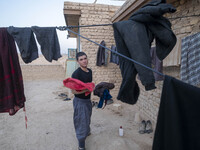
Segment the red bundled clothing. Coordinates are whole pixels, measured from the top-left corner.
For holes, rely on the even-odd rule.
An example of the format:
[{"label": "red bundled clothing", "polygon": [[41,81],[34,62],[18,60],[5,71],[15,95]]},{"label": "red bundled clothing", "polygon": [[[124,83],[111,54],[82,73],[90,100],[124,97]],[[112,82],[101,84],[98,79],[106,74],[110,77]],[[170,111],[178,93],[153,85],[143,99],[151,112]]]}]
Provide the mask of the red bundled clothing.
[{"label": "red bundled clothing", "polygon": [[87,83],[85,83],[77,79],[72,78],[68,78],[64,80],[63,81],[64,86],[66,86],[68,88],[75,90],[79,92],[83,90],[88,89],[89,91],[85,93],[85,96],[89,95],[94,89],[95,85],[95,84],[91,82]]}]

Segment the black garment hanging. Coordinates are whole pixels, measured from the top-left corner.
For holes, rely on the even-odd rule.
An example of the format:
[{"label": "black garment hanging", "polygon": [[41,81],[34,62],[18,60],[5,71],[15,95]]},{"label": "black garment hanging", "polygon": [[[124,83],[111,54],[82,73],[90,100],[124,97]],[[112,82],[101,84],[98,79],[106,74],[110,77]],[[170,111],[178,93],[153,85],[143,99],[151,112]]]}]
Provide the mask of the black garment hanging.
[{"label": "black garment hanging", "polygon": [[[139,62],[150,68],[151,68],[150,46],[155,36],[156,42],[156,53],[160,60],[162,60],[170,53],[174,46],[176,42],[176,37],[172,31],[170,22],[162,16],[165,13],[170,12],[174,12],[175,8],[172,5],[163,3],[155,3],[155,1],[152,1],[134,13],[127,21],[123,21],[119,22],[113,24],[114,34],[115,39],[118,52]],[[120,67],[123,79],[118,96],[118,99],[122,101],[127,101],[127,102],[132,104],[136,103],[137,99],[132,100],[133,97],[138,98],[138,92],[133,95],[135,91],[140,91],[137,89],[135,78],[133,79],[136,75],[138,73],[140,77],[142,83],[145,87],[146,90],[150,90],[155,89],[155,80],[152,71],[141,66],[137,64],[134,64],[129,67],[123,64],[126,62],[123,58],[120,58]],[[132,90],[129,96],[125,89],[126,89]],[[132,76],[125,76],[130,78],[125,78],[124,74],[132,74]],[[167,35],[169,36],[163,36],[163,34]],[[125,100],[124,97],[129,98]]]},{"label": "black garment hanging", "polygon": [[[97,53],[96,65],[99,66],[105,65],[105,60],[106,62],[105,57],[105,48],[100,46],[99,47]],[[104,46],[106,46],[104,39],[100,44]]]},{"label": "black garment hanging", "polygon": [[7,31],[8,31],[10,35],[12,35],[17,44],[18,47],[21,55],[22,60],[26,63],[29,63],[38,58],[38,50],[36,42],[32,31],[31,28],[23,28],[11,27],[13,26],[9,27],[8,26]]},{"label": "black garment hanging", "polygon": [[37,40],[41,47],[41,51],[47,61],[52,62],[52,60],[57,60],[61,57],[62,57],[60,53],[60,47],[57,35],[56,28],[57,27],[41,27],[33,26],[31,28],[36,35]]},{"label": "black garment hanging", "polygon": [[153,147],[152,150],[200,150],[200,107],[200,88],[190,85],[174,78],[173,77],[165,76],[165,78],[163,86],[161,99],[157,122],[153,143]]},{"label": "black garment hanging", "polygon": [[[157,71],[162,73],[163,71],[163,62],[159,60],[159,59],[156,54],[156,47],[152,47],[150,50],[151,60],[152,68],[156,70]],[[154,72],[153,72],[155,80],[156,81],[160,81],[164,80],[164,76],[161,75]],[[138,78],[140,81],[139,75]]]},{"label": "black garment hanging", "polygon": [[[111,53],[110,58],[110,62],[113,63],[117,64],[118,66],[119,64],[119,56],[116,54],[112,52]],[[111,50],[116,51],[117,51],[117,50],[116,46],[112,45],[111,48]]]}]

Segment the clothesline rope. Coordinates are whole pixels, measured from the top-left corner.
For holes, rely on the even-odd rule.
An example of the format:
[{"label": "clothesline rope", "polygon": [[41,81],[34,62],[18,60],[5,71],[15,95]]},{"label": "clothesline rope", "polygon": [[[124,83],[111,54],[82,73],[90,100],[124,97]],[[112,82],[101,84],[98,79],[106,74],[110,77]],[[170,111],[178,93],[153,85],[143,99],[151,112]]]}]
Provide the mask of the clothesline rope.
[{"label": "clothesline rope", "polygon": [[75,34],[93,43],[106,49],[124,58],[132,62],[144,67],[145,68],[150,70],[160,75],[165,76],[165,75],[160,72],[158,72],[158,71],[151,68],[145,65],[130,58],[124,55],[122,55],[122,54],[108,48],[102,45],[97,43],[98,42],[92,41],[92,40],[81,35],[73,31],[66,27],[65,28],[61,27],[58,27],[56,28],[62,31],[66,30],[73,33],[74,34]]},{"label": "clothesline rope", "polygon": [[72,26],[61,26],[56,28],[62,28],[62,30],[66,30],[67,28],[74,29],[72,28],[86,27],[90,27],[103,26],[110,26],[114,24],[96,24],[92,25],[86,25]]}]

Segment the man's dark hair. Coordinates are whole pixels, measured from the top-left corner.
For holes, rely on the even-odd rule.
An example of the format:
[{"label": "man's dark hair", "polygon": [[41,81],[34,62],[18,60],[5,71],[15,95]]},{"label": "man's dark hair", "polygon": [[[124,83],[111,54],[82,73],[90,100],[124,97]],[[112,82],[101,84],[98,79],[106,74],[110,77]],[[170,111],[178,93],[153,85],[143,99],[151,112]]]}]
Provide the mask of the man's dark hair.
[{"label": "man's dark hair", "polygon": [[83,52],[78,52],[76,55],[76,59],[78,62],[78,58],[81,56],[85,55],[87,58],[87,55]]}]

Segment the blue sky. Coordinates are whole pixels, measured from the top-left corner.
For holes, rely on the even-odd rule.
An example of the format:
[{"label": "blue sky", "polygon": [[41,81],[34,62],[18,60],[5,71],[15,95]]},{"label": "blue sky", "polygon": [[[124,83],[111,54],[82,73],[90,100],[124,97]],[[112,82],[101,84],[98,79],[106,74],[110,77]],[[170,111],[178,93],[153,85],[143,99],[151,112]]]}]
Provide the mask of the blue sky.
[{"label": "blue sky", "polygon": [[[66,26],[63,13],[64,1],[68,1],[66,0],[0,0],[0,27],[6,27],[10,26],[21,27],[29,27],[34,26],[34,25],[43,27],[56,26]],[[61,48],[62,53],[66,53],[68,48],[76,48],[76,44],[75,39],[71,38],[67,39],[67,32],[65,31],[58,31],[58,36]],[[110,0],[97,0],[97,3],[115,5],[119,5],[119,6],[123,4],[123,2]],[[95,1],[93,0],[67,0],[73,2],[92,3]]]}]

